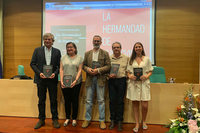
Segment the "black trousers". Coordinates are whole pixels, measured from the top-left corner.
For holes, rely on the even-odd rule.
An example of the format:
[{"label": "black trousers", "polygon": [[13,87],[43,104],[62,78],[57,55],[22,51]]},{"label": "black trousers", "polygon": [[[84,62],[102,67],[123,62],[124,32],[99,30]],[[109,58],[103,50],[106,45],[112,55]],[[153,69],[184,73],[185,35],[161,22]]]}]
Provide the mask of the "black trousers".
[{"label": "black trousers", "polygon": [[123,121],[124,105],[124,98],[126,90],[126,79],[125,77],[123,78],[109,79],[108,86],[109,91],[110,109],[110,120],[117,121],[115,122]]},{"label": "black trousers", "polygon": [[72,115],[72,119],[75,120],[77,119],[78,110],[79,102],[79,94],[82,82],[76,85],[72,88],[66,88],[62,89],[63,94],[65,101],[65,107],[66,119],[70,119],[71,111],[71,105],[72,107],[73,112]]},{"label": "black trousers", "polygon": [[57,102],[57,84],[54,83],[50,80],[52,79],[46,79],[41,82],[43,83],[37,84],[38,94],[39,101],[38,103],[39,115],[39,119],[41,120],[45,120],[46,117],[45,113],[45,109],[46,103],[45,105],[46,99],[47,87],[48,89],[50,101],[51,111],[52,116],[52,120],[57,119],[58,119]]}]

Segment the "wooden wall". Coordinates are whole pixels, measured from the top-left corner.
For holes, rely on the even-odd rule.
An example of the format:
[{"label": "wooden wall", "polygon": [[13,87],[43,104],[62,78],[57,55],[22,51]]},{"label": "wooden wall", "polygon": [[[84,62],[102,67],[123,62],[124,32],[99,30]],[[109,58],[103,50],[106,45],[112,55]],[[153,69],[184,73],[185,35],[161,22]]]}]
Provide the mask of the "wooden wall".
[{"label": "wooden wall", "polygon": [[[176,78],[176,82],[182,83],[183,82],[195,83],[199,83],[199,70],[200,28],[200,7],[199,9],[200,1],[198,0],[175,0],[171,1],[161,0],[157,0],[156,5],[156,66],[164,67],[166,74],[167,79],[171,77]],[[26,0],[4,0],[4,67],[4,78],[10,78],[17,74],[17,66],[20,64],[24,65],[25,69],[25,75],[33,77],[33,71],[29,66],[33,51],[36,47],[41,46],[41,13],[42,5],[41,0],[36,0],[32,1]],[[8,72],[10,69],[14,69],[12,71]]]},{"label": "wooden wall", "polygon": [[[33,52],[35,48],[41,46],[41,25],[42,19],[41,21],[42,13],[42,4],[41,0],[4,0],[3,2],[4,27],[4,67],[3,72],[6,73],[3,78],[10,78],[16,75],[18,75],[18,71],[17,69],[18,65],[24,65],[25,71],[25,75],[33,77],[34,73],[30,67],[30,63],[32,55]],[[12,71],[8,70],[12,69]]]}]

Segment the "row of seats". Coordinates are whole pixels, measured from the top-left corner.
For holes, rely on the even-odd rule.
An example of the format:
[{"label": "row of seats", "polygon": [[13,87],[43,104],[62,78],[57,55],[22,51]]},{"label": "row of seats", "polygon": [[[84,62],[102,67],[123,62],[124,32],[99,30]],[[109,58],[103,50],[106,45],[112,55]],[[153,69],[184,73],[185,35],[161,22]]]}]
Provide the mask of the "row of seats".
[{"label": "row of seats", "polygon": [[[166,83],[165,71],[164,68],[160,67],[154,67],[153,73],[150,77],[150,83]],[[24,66],[22,65],[18,65],[18,75],[23,76],[25,76],[24,70]],[[60,76],[57,77],[60,78]]]}]

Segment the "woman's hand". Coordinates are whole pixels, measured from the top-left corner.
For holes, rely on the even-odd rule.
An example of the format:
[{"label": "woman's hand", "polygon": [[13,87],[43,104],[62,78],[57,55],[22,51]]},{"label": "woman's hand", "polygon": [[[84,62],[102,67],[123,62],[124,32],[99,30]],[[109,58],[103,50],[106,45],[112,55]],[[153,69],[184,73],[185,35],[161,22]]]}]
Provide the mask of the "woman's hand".
[{"label": "woman's hand", "polygon": [[66,88],[64,84],[63,83],[62,81],[61,83],[61,87],[62,89]]},{"label": "woman's hand", "polygon": [[143,81],[147,79],[149,78],[145,75],[143,75],[139,78]]},{"label": "woman's hand", "polygon": [[77,80],[76,80],[71,84],[70,88],[73,88],[76,84]]},{"label": "woman's hand", "polygon": [[132,75],[129,75],[129,79],[136,81],[134,80],[136,80],[136,76]]}]

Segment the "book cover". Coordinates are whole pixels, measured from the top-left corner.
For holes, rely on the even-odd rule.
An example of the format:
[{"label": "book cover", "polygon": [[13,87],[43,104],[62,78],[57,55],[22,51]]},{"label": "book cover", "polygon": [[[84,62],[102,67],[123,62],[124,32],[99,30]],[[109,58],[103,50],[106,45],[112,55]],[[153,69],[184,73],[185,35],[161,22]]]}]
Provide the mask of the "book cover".
[{"label": "book cover", "polygon": [[136,81],[141,81],[140,77],[143,75],[143,69],[141,68],[134,68],[134,74],[136,77]]},{"label": "book cover", "polygon": [[100,62],[94,61],[92,63],[92,69],[96,69],[100,67],[101,63],[100,65]]},{"label": "book cover", "polygon": [[110,74],[114,74],[117,75],[119,70],[120,64],[113,64],[112,63],[111,68]]},{"label": "book cover", "polygon": [[63,79],[63,83],[65,86],[66,87],[70,87],[72,82],[72,75],[64,75]]},{"label": "book cover", "polygon": [[50,77],[52,74],[52,67],[53,69],[52,65],[43,65],[43,73],[46,77]]}]

